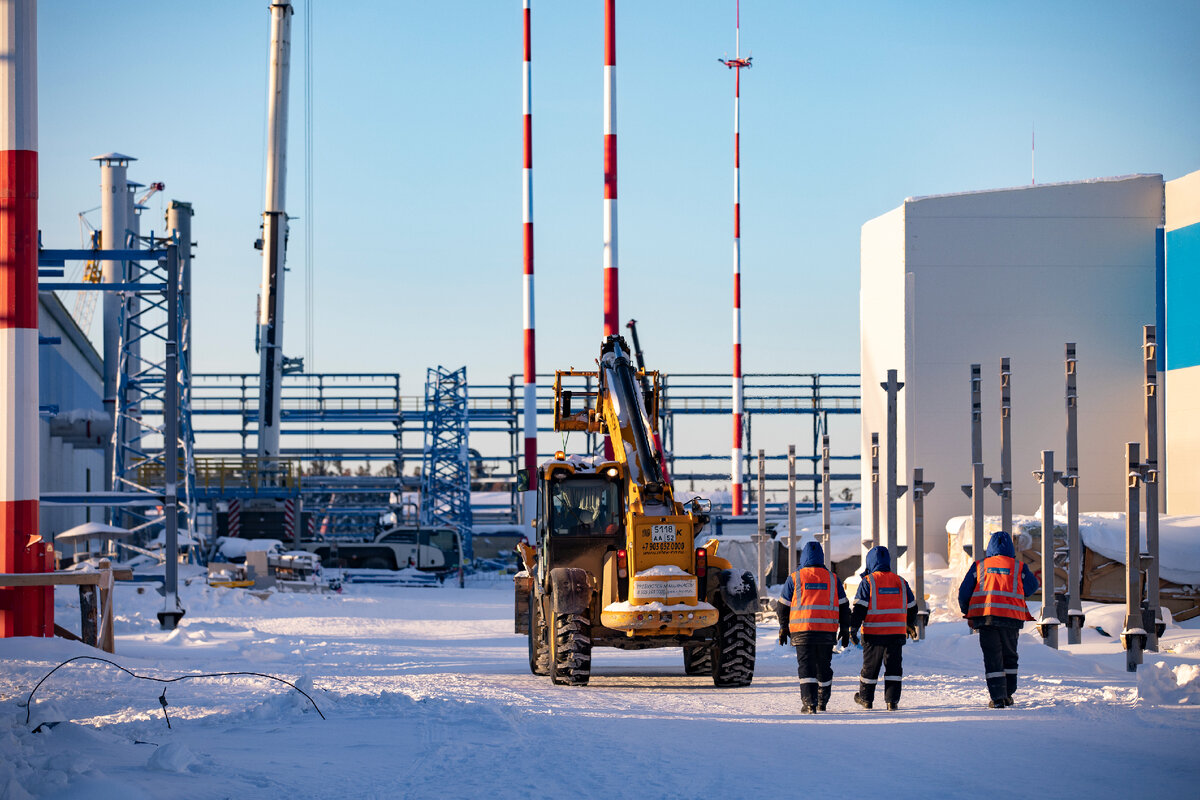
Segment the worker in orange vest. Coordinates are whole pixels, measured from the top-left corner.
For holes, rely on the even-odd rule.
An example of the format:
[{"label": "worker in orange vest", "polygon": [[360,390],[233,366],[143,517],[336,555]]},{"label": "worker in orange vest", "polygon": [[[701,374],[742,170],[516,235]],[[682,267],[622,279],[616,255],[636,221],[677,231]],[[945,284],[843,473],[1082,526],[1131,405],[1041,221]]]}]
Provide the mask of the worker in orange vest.
[{"label": "worker in orange vest", "polygon": [[988,708],[1004,708],[1013,705],[1013,696],[1017,687],[1018,663],[1017,642],[1024,622],[1033,620],[1024,600],[1040,589],[1040,583],[1028,566],[1017,560],[1010,534],[1004,531],[996,531],[990,538],[984,560],[975,562],[964,577],[959,590],[960,607],[971,628],[977,630],[984,660],[985,678],[990,696]]},{"label": "worker in orange vest", "polygon": [[801,551],[800,568],[789,576],[776,603],[776,611],[780,626],[779,645],[795,645],[801,690],[802,713],[811,714],[827,710],[833,679],[832,660],[834,644],[840,636],[844,647],[848,643],[849,605],[843,586],[834,573],[826,568],[823,550],[818,542],[808,542]]},{"label": "worker in orange vest", "polygon": [[902,650],[906,636],[915,634],[917,609],[915,598],[906,580],[892,571],[889,551],[885,546],[875,546],[867,553],[865,570],[856,593],[850,625],[851,640],[858,641],[860,627],[862,632],[863,658],[859,690],[854,696],[855,703],[871,710],[881,667],[884,673],[884,700],[888,710],[897,710],[902,688]]}]

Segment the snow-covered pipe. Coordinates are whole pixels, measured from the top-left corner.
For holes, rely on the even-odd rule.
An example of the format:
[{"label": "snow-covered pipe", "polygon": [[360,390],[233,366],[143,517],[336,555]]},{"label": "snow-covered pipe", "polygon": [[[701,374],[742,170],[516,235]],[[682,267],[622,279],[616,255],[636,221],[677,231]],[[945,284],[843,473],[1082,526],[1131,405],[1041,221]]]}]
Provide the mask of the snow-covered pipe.
[{"label": "snow-covered pipe", "polygon": [[[0,165],[0,216],[4,221],[4,235],[0,237],[0,357],[6,369],[0,395],[0,573],[45,572],[45,559],[32,541],[39,531],[39,464],[37,240],[38,185],[36,0],[0,0],[0,91],[3,119]],[[41,588],[0,588],[0,637],[53,635],[53,606],[46,608],[46,591]]]},{"label": "snow-covered pipe", "polygon": [[605,0],[605,21],[603,87],[604,190],[603,195],[603,336],[619,335],[619,308],[617,206],[617,145],[615,33],[615,0]]},{"label": "snow-covered pipe", "polygon": [[532,171],[531,58],[531,17],[530,0],[523,0],[523,33],[524,37],[522,83],[523,146],[522,195],[523,258],[524,390],[523,409],[524,467],[530,474],[531,488],[523,494],[523,520],[528,524],[535,516],[536,492],[533,482],[536,478],[537,460],[536,358],[535,335],[534,286],[533,188]]},{"label": "snow-covered pipe", "polygon": [[268,135],[266,169],[265,205],[263,216],[263,273],[260,296],[259,321],[260,373],[259,390],[258,457],[267,461],[279,456],[280,410],[283,358],[282,353],[287,216],[285,211],[286,189],[286,165],[291,16],[293,11],[290,1],[271,3],[271,49],[268,94]]}]

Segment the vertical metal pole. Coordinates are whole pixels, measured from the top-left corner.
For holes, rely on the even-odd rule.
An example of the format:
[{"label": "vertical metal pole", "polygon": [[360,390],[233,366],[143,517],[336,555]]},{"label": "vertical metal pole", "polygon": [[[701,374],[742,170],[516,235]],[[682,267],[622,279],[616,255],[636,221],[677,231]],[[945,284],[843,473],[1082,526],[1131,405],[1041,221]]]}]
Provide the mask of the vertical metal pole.
[{"label": "vertical metal pole", "polygon": [[933,490],[934,482],[923,482],[923,468],[914,468],[912,487],[913,526],[912,553],[915,557],[914,568],[914,593],[917,606],[917,616],[918,638],[923,640],[930,613],[925,599],[924,550],[924,515],[923,506],[924,496]]},{"label": "vertical metal pole", "polygon": [[522,214],[523,230],[524,387],[523,408],[524,466],[530,477],[530,489],[524,493],[522,507],[524,524],[528,525],[535,519],[537,459],[536,356],[535,337],[532,142],[531,83],[531,15],[530,0],[523,0],[524,53],[522,86],[523,136]]},{"label": "vertical metal pole", "polygon": [[[1054,484],[1061,475],[1053,470],[1053,451],[1043,450],[1041,454],[1042,470],[1032,473],[1042,486],[1041,543],[1041,615],[1037,626],[1045,644],[1055,650],[1058,646],[1058,627],[1060,623],[1056,614],[1054,556]],[[1022,569],[1019,558],[1016,563],[1016,569]]]},{"label": "vertical metal pole", "polygon": [[972,463],[983,463],[982,446],[982,419],[981,364],[971,364],[971,400],[972,404],[971,431]]},{"label": "vertical metal pole", "polygon": [[1001,477],[999,486],[992,486],[1001,499],[1001,528],[1011,535],[1013,522],[1012,499],[1011,432],[1011,380],[1010,359],[1006,357],[1001,359],[1000,379],[1001,383],[1001,449],[1000,453],[1001,465]]},{"label": "vertical metal pole", "polygon": [[887,381],[881,385],[887,392],[886,488],[886,544],[898,573],[899,565],[897,542],[898,533],[897,502],[905,489],[897,484],[897,458],[898,422],[897,418],[898,392],[905,385],[897,380],[897,370],[887,370]]},{"label": "vertical metal pole", "polygon": [[[4,169],[0,170],[0,219],[4,220],[0,242],[0,351],[6,373],[0,383],[0,573],[46,572],[45,562],[28,542],[38,533],[40,491],[38,309],[37,280],[38,216],[37,7],[35,0],[7,0],[0,8],[0,134]],[[48,635],[43,623],[48,623],[53,636],[53,606],[44,607],[45,591],[40,587],[0,589],[0,637]]]},{"label": "vertical metal pole", "polygon": [[163,451],[165,483],[163,509],[165,525],[164,608],[158,615],[161,627],[166,630],[174,629],[184,613],[178,598],[178,499],[179,415],[178,411],[179,387],[178,345],[179,339],[179,252],[177,244],[167,246],[167,338],[165,344],[165,373],[163,391]]},{"label": "vertical metal pole", "polygon": [[281,422],[280,416],[283,358],[283,324],[287,227],[286,200],[286,170],[291,18],[293,10],[289,0],[277,0],[270,5],[271,23],[271,43],[268,94],[268,134],[265,200],[263,219],[263,269],[259,315],[259,347],[260,355],[258,429],[258,455],[261,467],[273,475],[276,466],[271,462],[279,455]]},{"label": "vertical metal pole", "polygon": [[[137,291],[125,294],[125,321],[121,336],[125,344],[126,357],[123,367],[123,372],[126,389],[123,397],[118,398],[118,408],[125,408],[126,414],[122,428],[122,444],[128,454],[137,449],[141,434],[140,395],[138,375],[142,371],[141,344],[139,333],[141,302]],[[140,249],[140,208],[136,202],[136,191],[144,185],[127,179],[125,197],[127,206],[126,217],[128,229],[129,248],[135,250]],[[128,261],[126,265],[126,278],[130,283],[140,281],[143,270],[139,261]]]},{"label": "vertical metal pole", "polygon": [[603,226],[603,330],[604,336],[620,334],[619,315],[617,188],[617,124],[616,101],[615,16],[615,0],[604,0],[603,130],[604,159]]},{"label": "vertical metal pole", "polygon": [[757,578],[760,595],[765,587],[765,544],[767,540],[765,518],[765,454],[761,448],[758,452],[757,516],[757,531],[755,536],[757,560]]},{"label": "vertical metal pole", "polygon": [[[127,166],[134,158],[116,152],[92,158],[101,166],[101,249],[125,249],[126,243],[128,206],[127,201]],[[115,432],[119,430],[117,394],[119,357],[121,332],[118,327],[121,298],[116,292],[105,291],[101,300],[103,334],[103,407],[112,417]],[[126,270],[124,261],[105,261],[102,265],[102,279],[104,283],[119,283],[124,281]],[[115,457],[113,445],[115,437],[104,444],[104,491],[112,491]]]},{"label": "vertical metal pole", "polygon": [[826,433],[822,438],[822,545],[825,551],[827,567],[832,564],[831,547],[831,497],[830,474],[830,456],[829,437]]},{"label": "vertical metal pole", "polygon": [[788,548],[788,575],[794,573],[797,569],[796,546],[797,542],[796,519],[796,449],[794,444],[789,444],[788,449],[788,523],[789,527]]},{"label": "vertical metal pole", "polygon": [[984,476],[982,458],[982,421],[981,364],[972,364],[970,368],[971,378],[971,442],[972,476],[971,484],[961,486],[962,490],[972,501],[972,559],[981,561],[984,556],[985,519],[983,490],[990,484],[990,480]]},{"label": "vertical metal pole", "polygon": [[1158,409],[1156,339],[1156,326],[1147,324],[1144,328],[1145,389],[1144,394],[1144,406],[1146,437],[1144,470],[1146,527],[1146,604],[1148,612],[1146,644],[1146,651],[1158,652],[1157,626],[1161,620],[1159,573],[1159,541],[1158,494],[1159,490],[1157,449],[1158,429]]},{"label": "vertical metal pole", "polygon": [[[869,547],[876,547],[880,542],[880,494],[879,490],[880,478],[879,449],[879,436],[878,432],[871,432],[871,511],[870,542]],[[863,565],[865,566],[865,553]]]},{"label": "vertical metal pole", "polygon": [[1068,600],[1068,615],[1067,626],[1068,644],[1079,644],[1085,617],[1081,607],[1082,549],[1079,526],[1078,443],[1077,413],[1078,409],[1076,379],[1077,372],[1076,343],[1066,343],[1065,348],[1066,401],[1067,426],[1066,431],[1066,468],[1063,482],[1067,490],[1068,580],[1067,590]]},{"label": "vertical metal pole", "polygon": [[1121,636],[1122,644],[1126,651],[1126,661],[1127,671],[1134,672],[1142,661],[1142,652],[1146,643],[1146,632],[1143,626],[1140,578],[1140,524],[1139,491],[1141,480],[1140,445],[1136,442],[1127,442],[1126,447],[1126,471],[1127,481],[1126,504],[1126,612],[1124,626]]}]

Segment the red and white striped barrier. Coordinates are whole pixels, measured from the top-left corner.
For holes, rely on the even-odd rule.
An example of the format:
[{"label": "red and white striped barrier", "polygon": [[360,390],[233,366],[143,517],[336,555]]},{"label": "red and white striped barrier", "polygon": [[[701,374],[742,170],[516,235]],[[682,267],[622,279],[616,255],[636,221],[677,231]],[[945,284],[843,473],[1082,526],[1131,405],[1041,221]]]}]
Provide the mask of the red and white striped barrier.
[{"label": "red and white striped barrier", "polygon": [[[0,142],[0,371],[4,372],[0,385],[0,573],[39,573],[46,570],[46,559],[36,543],[39,530],[39,474],[37,240],[38,189],[36,0],[0,0]],[[44,588],[0,588],[0,637],[44,635],[48,619],[52,636],[53,608],[47,609]]]},{"label": "red and white striped barrier", "polygon": [[227,535],[231,537],[236,537],[240,536],[241,522],[240,518],[241,510],[241,502],[237,499],[233,499],[229,501],[227,517]]},{"label": "red and white striped barrier", "polygon": [[604,177],[603,208],[603,282],[604,302],[603,333],[605,337],[620,334],[619,311],[617,204],[617,146],[615,28],[615,0],[605,0],[605,19],[603,91]]},{"label": "red and white striped barrier", "polygon": [[294,498],[288,498],[284,500],[284,510],[283,531],[287,539],[294,539],[296,531],[295,527],[296,521],[296,517],[295,512],[296,502]]}]

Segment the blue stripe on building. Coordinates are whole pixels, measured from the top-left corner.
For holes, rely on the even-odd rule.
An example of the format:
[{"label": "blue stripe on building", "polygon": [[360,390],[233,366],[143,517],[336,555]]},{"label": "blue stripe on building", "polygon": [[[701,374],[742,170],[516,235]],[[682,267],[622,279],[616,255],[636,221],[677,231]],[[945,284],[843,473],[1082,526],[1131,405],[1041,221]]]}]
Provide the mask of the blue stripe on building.
[{"label": "blue stripe on building", "polygon": [[1200,366],[1200,269],[1200,223],[1166,232],[1165,309],[1166,342],[1169,346],[1166,353],[1166,368],[1170,370],[1196,366]]}]

